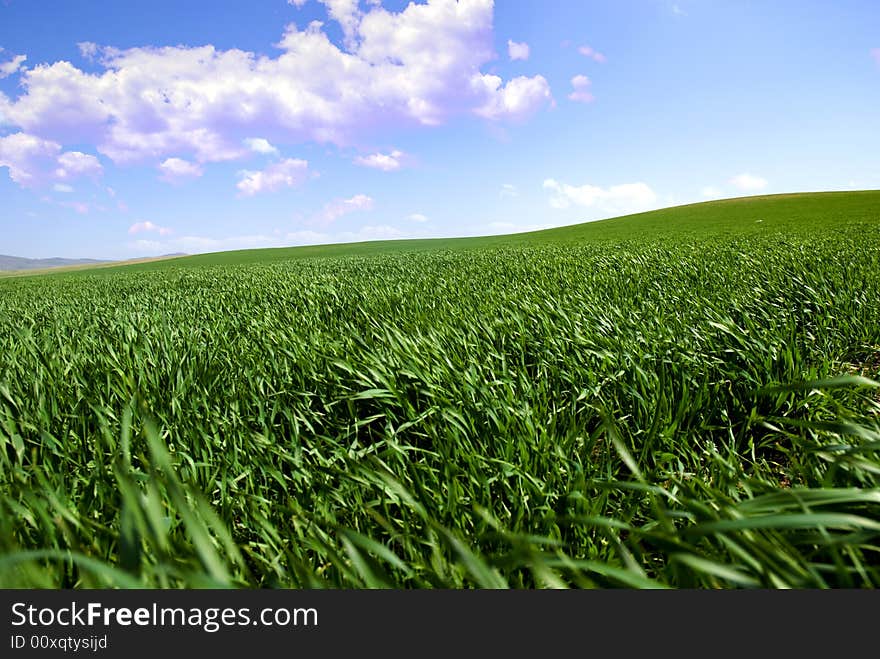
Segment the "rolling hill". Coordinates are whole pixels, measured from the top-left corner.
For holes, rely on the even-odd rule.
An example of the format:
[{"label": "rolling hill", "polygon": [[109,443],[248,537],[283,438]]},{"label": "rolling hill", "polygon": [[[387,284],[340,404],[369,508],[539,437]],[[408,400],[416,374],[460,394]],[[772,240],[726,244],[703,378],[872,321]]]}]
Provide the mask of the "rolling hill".
[{"label": "rolling hill", "polygon": [[529,246],[616,241],[725,237],[778,232],[801,233],[823,228],[880,222],[880,191],[798,193],[744,197],[684,205],[609,219],[531,232],[483,237],[395,240],[280,248],[240,250],[194,255],[183,258],[131,266],[142,269],[156,269],[204,265],[224,265],[271,262],[314,257],[365,256],[422,251],[472,249],[508,246]]}]

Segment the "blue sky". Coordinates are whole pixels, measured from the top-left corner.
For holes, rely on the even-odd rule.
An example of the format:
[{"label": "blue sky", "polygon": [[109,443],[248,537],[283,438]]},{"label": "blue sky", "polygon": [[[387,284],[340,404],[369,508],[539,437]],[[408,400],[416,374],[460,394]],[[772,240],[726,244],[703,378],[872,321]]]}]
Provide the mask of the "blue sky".
[{"label": "blue sky", "polygon": [[0,0],[0,253],[32,257],[129,258],[161,254],[389,238],[483,235],[563,225],[681,203],[761,193],[880,188],[880,7],[874,2],[655,0],[576,1],[432,0],[410,4],[393,0],[114,1]]}]

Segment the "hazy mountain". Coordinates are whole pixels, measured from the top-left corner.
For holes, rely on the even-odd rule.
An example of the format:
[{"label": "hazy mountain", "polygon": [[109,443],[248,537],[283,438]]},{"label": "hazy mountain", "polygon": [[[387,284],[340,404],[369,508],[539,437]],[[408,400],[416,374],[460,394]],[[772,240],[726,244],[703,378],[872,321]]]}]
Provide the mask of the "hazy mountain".
[{"label": "hazy mountain", "polygon": [[74,259],[56,258],[34,259],[4,255],[0,255],[0,271],[28,270],[77,265],[82,265],[102,263],[106,261],[91,259]]}]

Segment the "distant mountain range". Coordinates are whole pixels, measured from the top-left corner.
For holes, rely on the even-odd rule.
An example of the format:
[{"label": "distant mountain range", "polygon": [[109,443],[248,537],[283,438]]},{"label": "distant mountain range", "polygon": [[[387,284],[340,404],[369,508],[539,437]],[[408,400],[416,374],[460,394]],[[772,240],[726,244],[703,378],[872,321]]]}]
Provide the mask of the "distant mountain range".
[{"label": "distant mountain range", "polygon": [[91,259],[77,259],[55,258],[35,259],[19,257],[7,255],[0,255],[0,271],[9,271],[38,269],[78,265],[96,264],[106,262],[106,261]]},{"label": "distant mountain range", "polygon": [[[57,258],[35,259],[5,255],[0,255],[0,271],[13,271],[42,269],[58,267],[82,265],[93,265],[105,263],[112,263],[115,261],[91,259],[77,259]],[[154,258],[166,258],[182,256],[186,256],[186,253],[173,253]],[[145,260],[152,260],[150,259],[135,259],[132,261]]]}]

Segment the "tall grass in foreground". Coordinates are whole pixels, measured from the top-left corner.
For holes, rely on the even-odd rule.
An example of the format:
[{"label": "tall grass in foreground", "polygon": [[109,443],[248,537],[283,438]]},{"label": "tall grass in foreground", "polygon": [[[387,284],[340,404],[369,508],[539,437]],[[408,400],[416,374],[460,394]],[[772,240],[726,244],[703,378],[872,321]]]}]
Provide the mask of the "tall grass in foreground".
[{"label": "tall grass in foreground", "polygon": [[0,281],[0,585],[50,587],[146,586],[153,587],[872,587],[880,585],[880,385],[876,384],[880,343],[880,229],[866,226],[839,232],[595,244],[306,260],[234,267],[167,268],[162,271]]}]

